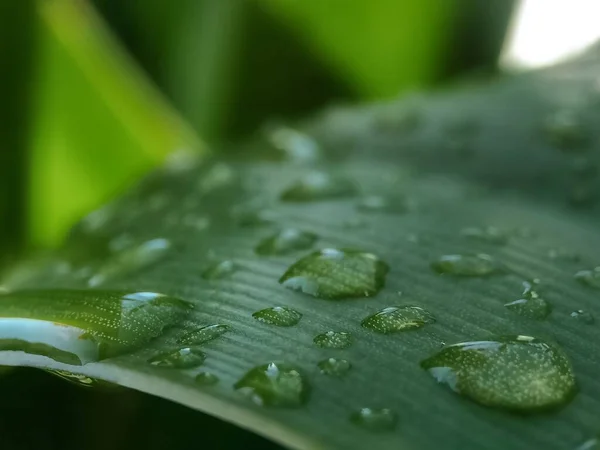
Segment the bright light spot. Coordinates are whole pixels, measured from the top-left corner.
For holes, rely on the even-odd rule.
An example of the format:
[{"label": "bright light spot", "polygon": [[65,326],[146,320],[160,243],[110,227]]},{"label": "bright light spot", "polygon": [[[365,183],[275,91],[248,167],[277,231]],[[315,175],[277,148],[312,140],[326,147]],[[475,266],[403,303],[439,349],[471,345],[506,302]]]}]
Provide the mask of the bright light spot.
[{"label": "bright light spot", "polygon": [[581,52],[600,38],[600,27],[597,22],[600,15],[600,2],[596,0],[521,0],[516,10],[500,60],[500,64],[504,69],[513,70],[519,70],[550,65],[564,60]]}]

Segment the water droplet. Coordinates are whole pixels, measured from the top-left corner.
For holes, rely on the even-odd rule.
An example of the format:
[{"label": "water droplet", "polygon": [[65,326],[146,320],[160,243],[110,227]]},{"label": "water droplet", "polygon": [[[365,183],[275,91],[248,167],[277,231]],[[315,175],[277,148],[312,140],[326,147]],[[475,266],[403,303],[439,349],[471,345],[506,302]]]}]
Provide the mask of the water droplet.
[{"label": "water droplet", "polygon": [[200,386],[211,386],[217,384],[219,381],[219,377],[209,372],[200,372],[195,378],[195,383]]},{"label": "water droplet", "polygon": [[535,279],[532,283],[527,281],[523,282],[523,289],[522,298],[506,304],[504,306],[514,312],[528,318],[539,320],[543,320],[550,314],[552,309],[550,304],[547,301],[540,297],[536,290],[534,290],[534,285],[539,284],[539,280]]},{"label": "water droplet", "polygon": [[356,186],[348,179],[340,176],[336,176],[323,172],[311,172],[283,192],[281,196],[281,201],[292,202],[306,202],[353,196],[356,194]]},{"label": "water droplet", "polygon": [[434,323],[435,319],[431,313],[420,307],[416,306],[405,306],[401,307],[387,307],[374,314],[367,317],[360,323],[363,327],[378,333],[386,334],[404,331],[422,327],[427,324]]},{"label": "water droplet", "polygon": [[308,135],[287,127],[278,127],[268,132],[268,137],[274,147],[284,152],[290,160],[301,163],[314,162],[320,158],[320,151],[318,143],[314,139]]},{"label": "water droplet", "polygon": [[397,416],[392,410],[385,408],[381,409],[363,408],[358,411],[351,414],[350,417],[350,421],[354,424],[371,431],[379,432],[390,431],[396,428],[397,422]]},{"label": "water droplet", "polygon": [[507,243],[508,237],[506,233],[497,228],[492,226],[486,227],[471,227],[465,228],[461,230],[461,235],[467,238],[500,245]]},{"label": "water droplet", "polygon": [[95,379],[82,374],[73,373],[68,371],[56,369],[46,369],[46,372],[68,381],[72,383],[82,387],[89,388],[98,387],[102,385],[113,385],[110,383],[104,382],[100,380]]},{"label": "water droplet", "polygon": [[548,116],[544,124],[544,130],[547,140],[553,145],[563,150],[568,151],[580,150],[584,149],[588,139],[587,134],[582,124],[581,118],[577,112],[571,109],[562,109]]},{"label": "water droplet", "polygon": [[247,205],[236,205],[231,212],[231,217],[239,227],[248,228],[253,228],[268,225],[272,222],[272,214],[269,210],[257,208]]},{"label": "water droplet", "polygon": [[344,359],[330,358],[318,362],[317,366],[319,367],[321,373],[327,375],[339,377],[346,375],[351,368],[351,363]]},{"label": "water droplet", "polygon": [[236,270],[236,266],[233,261],[227,260],[215,263],[210,266],[201,274],[204,279],[211,280],[220,279],[228,277],[233,274]]},{"label": "water droplet", "polygon": [[295,326],[300,321],[302,314],[293,309],[279,306],[268,308],[253,313],[252,316],[259,321],[267,324],[285,327]]},{"label": "water droplet", "polygon": [[172,326],[184,319],[192,305],[179,299],[152,292],[138,292],[83,290],[32,290],[12,292],[3,296],[0,305],[0,351],[16,351],[45,356],[66,364],[79,365],[129,352],[138,348],[152,339],[161,335],[166,327]]},{"label": "water droplet", "polygon": [[572,398],[576,390],[576,382],[572,367],[565,354],[558,347],[532,337],[524,336],[504,336],[491,340],[459,343],[447,347],[421,363],[422,367],[441,383],[447,384],[451,389],[483,405],[513,410],[532,411],[562,406]]},{"label": "water droplet", "polygon": [[304,250],[309,248],[314,244],[317,239],[317,235],[313,233],[307,232],[292,228],[288,228],[280,231],[272,236],[261,241],[255,249],[255,252],[260,255],[281,255],[290,253],[299,250]]},{"label": "water droplet", "polygon": [[406,198],[398,196],[394,197],[389,196],[387,197],[376,195],[370,195],[362,198],[357,202],[356,207],[358,211],[373,213],[371,212],[394,213],[405,213],[410,209]]},{"label": "water droplet", "polygon": [[213,340],[231,330],[230,326],[223,324],[213,324],[185,332],[177,341],[178,344],[189,345],[199,345]]},{"label": "water droplet", "polygon": [[187,369],[196,367],[200,365],[204,362],[206,356],[200,349],[193,347],[185,347],[176,350],[158,354],[149,359],[148,358],[148,363],[154,366],[164,368],[168,368]]},{"label": "water droplet", "polygon": [[574,276],[576,280],[585,285],[595,289],[600,289],[600,265],[591,270],[582,270],[577,272]]},{"label": "water droplet", "polygon": [[300,372],[295,366],[285,363],[275,363],[271,363],[257,366],[246,373],[234,386],[235,389],[253,400],[257,405],[284,407],[298,407],[304,404],[308,400],[310,389],[308,383]]},{"label": "water droplet", "polygon": [[299,291],[312,296],[328,299],[336,299],[374,296],[383,287],[389,266],[375,255],[352,249],[324,249],[304,257],[289,267],[279,281],[284,286],[290,289]]},{"label": "water droplet", "polygon": [[351,334],[347,332],[337,331],[328,331],[328,332],[320,334],[314,337],[313,341],[318,347],[332,349],[344,349],[349,347],[353,344],[353,339]]},{"label": "water droplet", "polygon": [[160,238],[147,241],[137,246],[123,250],[117,253],[104,264],[88,281],[89,286],[95,287],[113,279],[124,276],[148,267],[159,261],[167,255],[171,248],[171,243],[167,239]]},{"label": "water droplet", "polygon": [[595,320],[592,314],[586,311],[582,310],[576,310],[571,313],[571,317],[580,321],[585,324],[589,325],[594,324]]},{"label": "water droplet", "polygon": [[206,193],[225,187],[232,184],[236,177],[236,173],[232,167],[224,163],[217,163],[210,168],[201,178],[198,184],[198,186],[201,192]]},{"label": "water droplet", "polygon": [[596,437],[589,439],[584,442],[575,449],[577,450],[600,450],[600,438]]},{"label": "water droplet", "polygon": [[578,262],[581,260],[581,255],[573,251],[561,248],[553,248],[548,251],[548,257],[551,259],[563,260],[567,261]]},{"label": "water droplet", "polygon": [[484,254],[478,254],[474,255],[464,254],[453,254],[451,255],[445,255],[441,257],[431,265],[433,270],[441,274],[447,274],[459,276],[488,276],[499,272],[500,268],[496,261],[491,256]]}]

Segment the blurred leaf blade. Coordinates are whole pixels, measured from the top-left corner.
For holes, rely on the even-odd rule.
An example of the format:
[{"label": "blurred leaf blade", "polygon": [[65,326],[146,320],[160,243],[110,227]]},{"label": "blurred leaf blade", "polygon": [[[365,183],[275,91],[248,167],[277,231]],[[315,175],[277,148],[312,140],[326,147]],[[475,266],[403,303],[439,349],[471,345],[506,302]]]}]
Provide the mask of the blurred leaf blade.
[{"label": "blurred leaf blade", "polygon": [[40,63],[36,81],[34,122],[31,143],[30,240],[34,246],[53,246],[64,235],[66,228],[85,212],[125,187],[131,178],[144,172],[163,160],[166,155],[176,150],[202,151],[204,147],[192,130],[150,84],[114,41],[89,4],[70,0],[38,1],[40,31],[38,41]]},{"label": "blurred leaf blade", "polygon": [[[114,205],[100,236],[132,235],[135,245],[160,237],[173,241],[171,255],[137,271],[127,271],[101,285],[102,289],[157,291],[186,300],[195,306],[188,319],[135,353],[74,368],[42,357],[15,352],[0,352],[1,364],[61,368],[122,384],[214,414],[293,448],[356,448],[407,449],[468,448],[489,450],[575,447],[583,436],[595,434],[600,384],[596,376],[600,363],[597,327],[582,325],[568,315],[579,308],[600,317],[596,291],[572,279],[577,270],[597,264],[595,251],[600,245],[597,203],[575,209],[564,203],[573,184],[568,171],[574,155],[554,147],[539,128],[549,110],[577,107],[587,120],[581,125],[593,138],[598,107],[587,99],[600,95],[595,84],[597,61],[584,61],[482,86],[423,97],[416,106],[422,122],[407,131],[405,119],[416,101],[331,112],[312,121],[304,130],[331,152],[315,168],[335,171],[353,180],[365,195],[404,193],[415,201],[414,209],[402,214],[360,213],[355,198],[329,198],[298,204],[281,202],[281,195],[298,177],[314,175],[314,167],[278,160],[256,160],[246,153],[242,159],[219,159],[184,171],[167,169],[152,175]],[[558,342],[573,362],[581,392],[559,412],[523,417],[477,405],[438,385],[418,364],[447,343],[523,334]],[[257,256],[256,244],[280,228],[294,227],[319,236],[317,248],[356,248],[376,254],[391,266],[383,290],[373,297],[332,302],[288,290],[277,283],[282,273],[309,250],[282,256]],[[253,366],[282,360],[298,366],[313,388],[307,406],[293,410],[259,407],[231,388]],[[230,325],[231,331],[201,347],[207,356],[204,366],[190,371],[162,370],[147,363],[150,357],[176,346],[178,333],[214,323]],[[380,309],[402,303],[423,305],[438,320],[418,330],[385,337],[361,328],[360,320]],[[429,265],[443,254],[489,253],[510,270],[487,278],[460,279],[434,274]],[[354,365],[345,379],[331,379],[320,373],[316,363],[332,353],[314,346],[313,337],[329,330],[348,331],[355,337],[355,345],[338,353]],[[546,322],[517,316],[503,305],[521,295],[523,280],[540,278],[540,290],[555,309]],[[4,280],[9,288],[82,289],[90,280],[78,270],[57,272],[52,264],[19,281]],[[385,434],[371,434],[348,421],[350,414],[363,407],[392,409],[400,416],[397,429]],[[297,327],[281,328],[255,321],[252,312],[277,305],[297,309],[303,316]],[[96,255],[92,246],[98,236],[83,234],[66,243],[61,259],[75,248],[89,252],[84,264],[95,272],[118,256]],[[506,245],[468,238],[459,230],[473,226],[492,225],[510,233]],[[238,224],[240,206],[267,210],[269,220]],[[206,391],[193,384],[197,370],[208,370],[218,375],[222,382]],[[592,138],[586,153],[595,164],[600,157],[599,142]],[[218,276],[201,276],[215,263],[231,262]],[[558,259],[548,253],[562,246],[579,257]],[[538,170],[532,178],[531,166],[521,164],[524,147]],[[158,192],[168,199],[157,206],[147,199]],[[248,145],[268,153],[263,141]],[[457,107],[463,114],[457,127]]]}]

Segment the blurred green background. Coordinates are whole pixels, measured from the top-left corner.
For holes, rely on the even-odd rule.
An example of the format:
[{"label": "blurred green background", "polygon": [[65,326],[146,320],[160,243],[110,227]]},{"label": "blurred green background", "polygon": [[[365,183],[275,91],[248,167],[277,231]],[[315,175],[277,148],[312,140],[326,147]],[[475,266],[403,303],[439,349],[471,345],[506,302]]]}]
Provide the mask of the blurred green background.
[{"label": "blurred green background", "polygon": [[[0,2],[0,212],[0,265],[9,266],[19,255],[56,248],[75,221],[123,190],[145,172],[162,163],[173,151],[210,153],[253,134],[268,120],[289,124],[331,103],[353,103],[391,99],[415,89],[429,89],[447,84],[463,75],[493,76],[514,2],[505,0],[4,0]],[[31,423],[53,412],[36,407],[37,393],[19,388],[20,371],[5,378],[1,390],[5,394],[21,392],[14,404],[28,405],[20,416],[5,403],[0,413],[0,440],[13,437],[15,448],[40,448],[33,436],[23,445],[19,436],[27,434],[25,428],[6,426],[20,418]],[[42,432],[52,442],[44,448],[70,448],[61,433],[75,432],[73,443],[95,428],[72,415],[84,404],[105,412],[113,410],[121,402],[89,393],[89,398],[61,405],[59,410],[74,423],[61,431],[52,420]],[[174,408],[185,422],[199,416],[163,401],[128,393],[138,429],[144,421],[161,423],[160,415],[149,417],[144,402],[152,403],[149,410]],[[34,371],[24,371],[26,379],[60,393],[46,400],[60,402],[60,398],[79,398],[72,387]],[[72,448],[128,448],[126,436],[115,444],[96,430],[98,444]],[[258,440],[257,448],[267,448],[267,443]],[[207,448],[236,448],[225,444]],[[219,435],[219,426],[207,426]]]}]

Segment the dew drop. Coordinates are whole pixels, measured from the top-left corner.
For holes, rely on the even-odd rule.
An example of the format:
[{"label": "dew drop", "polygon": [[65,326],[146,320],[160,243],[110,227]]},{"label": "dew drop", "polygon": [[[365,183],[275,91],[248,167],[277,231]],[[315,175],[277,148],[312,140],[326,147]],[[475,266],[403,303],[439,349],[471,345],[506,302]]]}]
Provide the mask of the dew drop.
[{"label": "dew drop", "polygon": [[585,285],[595,289],[600,289],[600,265],[591,270],[582,270],[577,272],[574,277],[577,281]]},{"label": "dew drop", "polygon": [[186,347],[175,350],[158,354],[148,359],[148,363],[153,366],[164,368],[189,369],[199,366],[204,362],[206,356],[200,349],[193,347]]},{"label": "dew drop", "polygon": [[350,362],[344,359],[331,358],[327,358],[327,359],[320,361],[317,365],[321,373],[323,374],[337,377],[341,377],[346,375],[352,367]]},{"label": "dew drop", "polygon": [[405,213],[410,209],[406,198],[398,196],[394,197],[387,197],[376,195],[370,195],[362,198],[355,204],[358,211],[369,213],[379,212],[384,213]]},{"label": "dew drop", "polygon": [[88,283],[90,287],[95,287],[113,279],[124,276],[148,267],[156,263],[165,257],[169,252],[172,246],[169,240],[161,238],[157,238],[144,242],[137,246],[120,251],[111,258],[89,279]]},{"label": "dew drop", "polygon": [[200,386],[211,386],[217,384],[219,381],[219,377],[209,372],[200,372],[195,378],[195,383]]},{"label": "dew drop", "polygon": [[431,266],[433,270],[441,274],[448,274],[458,276],[470,276],[474,277],[491,275],[500,272],[500,268],[497,262],[490,256],[486,254],[478,254],[474,255],[464,254],[452,254],[440,257],[437,261],[433,262]]},{"label": "dew drop", "polygon": [[586,311],[582,310],[576,310],[571,313],[570,316],[575,319],[585,324],[590,325],[594,323],[595,319],[592,314]]},{"label": "dew drop", "polygon": [[392,410],[385,408],[381,409],[361,408],[359,411],[353,412],[350,416],[351,423],[374,432],[383,432],[395,429],[397,422],[397,415]]},{"label": "dew drop", "polygon": [[214,324],[206,326],[200,328],[187,331],[177,340],[177,344],[190,345],[199,345],[213,340],[227,332],[230,331],[231,327],[224,324]]},{"label": "dew drop", "polygon": [[353,196],[356,194],[356,188],[353,182],[346,178],[340,176],[336,176],[323,172],[311,172],[299,181],[292,185],[281,194],[281,200],[288,202],[306,202]]},{"label": "dew drop", "polygon": [[553,113],[546,118],[544,125],[544,130],[547,140],[553,145],[564,151],[574,151],[584,149],[588,137],[585,131],[578,113],[571,109],[563,109]]},{"label": "dew drop", "polygon": [[230,215],[237,226],[244,228],[255,228],[268,225],[273,221],[272,214],[269,210],[253,208],[247,205],[238,205],[233,208]]},{"label": "dew drop", "polygon": [[65,364],[79,365],[129,352],[138,348],[152,339],[161,335],[164,329],[183,320],[191,308],[190,304],[179,299],[152,292],[139,292],[83,290],[30,290],[12,292],[2,296],[0,303],[0,351],[22,351],[26,353],[45,356]]},{"label": "dew drop", "polygon": [[207,280],[213,280],[226,278],[232,275],[236,270],[236,265],[230,260],[226,260],[224,261],[216,262],[204,270],[202,277]]},{"label": "dew drop", "polygon": [[275,234],[261,241],[255,249],[255,252],[260,255],[281,255],[291,253],[295,251],[308,249],[316,242],[317,238],[316,234],[299,230],[294,228],[290,228],[282,230]]},{"label": "dew drop", "polygon": [[404,306],[402,307],[387,307],[374,314],[367,317],[360,323],[363,327],[381,334],[387,334],[419,328],[427,324],[434,323],[435,319],[431,313],[421,307],[415,306]]},{"label": "dew drop", "polygon": [[302,317],[302,314],[295,310],[287,307],[275,306],[276,307],[267,308],[253,313],[252,316],[257,320],[264,323],[284,327],[288,327],[296,325]]},{"label": "dew drop", "polygon": [[530,336],[504,336],[491,340],[459,343],[446,347],[431,357],[421,362],[421,367],[429,371],[438,382],[446,384],[453,390],[483,405],[513,410],[534,411],[562,406],[569,402],[576,391],[575,375],[568,359],[560,348]]},{"label": "dew drop", "polygon": [[332,299],[367,297],[375,295],[384,285],[386,275],[389,270],[389,266],[373,254],[351,249],[324,249],[305,256],[289,267],[279,281],[284,286],[290,289],[300,291],[306,294],[321,298]]},{"label": "dew drop", "polygon": [[465,228],[461,230],[461,235],[467,238],[484,242],[500,245],[506,244],[508,237],[506,233],[497,228],[492,226],[486,227],[471,227]]},{"label": "dew drop", "polygon": [[351,334],[347,332],[337,331],[329,331],[318,335],[314,337],[313,341],[318,347],[332,349],[344,349],[350,347],[353,343],[353,339]]},{"label": "dew drop", "polygon": [[310,390],[309,385],[299,370],[295,366],[285,363],[271,363],[257,366],[246,373],[234,386],[235,390],[250,398],[255,403],[262,406],[289,407],[298,407],[306,403],[308,399]]},{"label": "dew drop", "polygon": [[531,319],[542,320],[546,318],[552,311],[551,305],[545,300],[539,296],[538,292],[534,289],[534,285],[540,283],[537,279],[532,282],[523,282],[524,289],[522,294],[522,298],[506,304],[504,306],[510,310],[518,314]]}]

